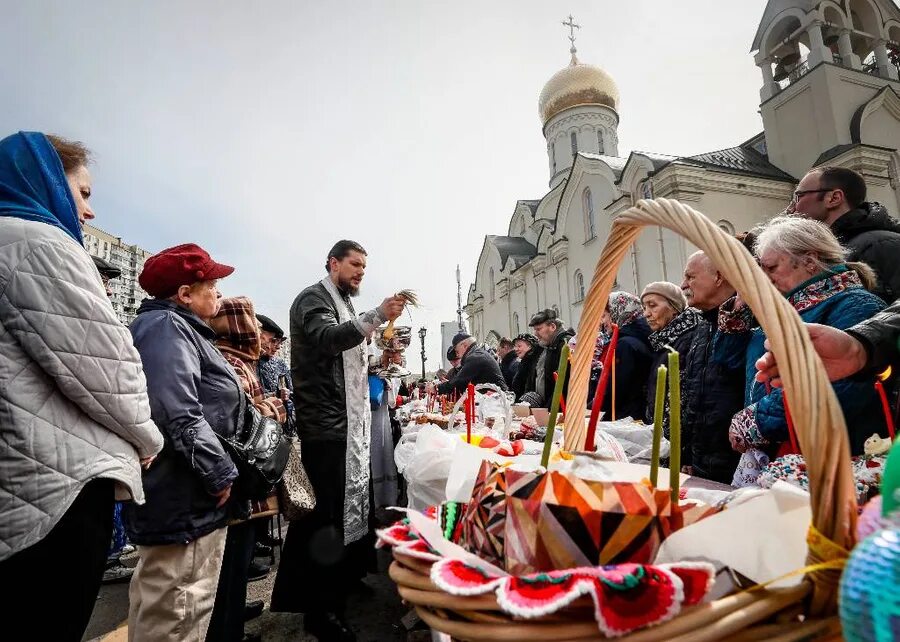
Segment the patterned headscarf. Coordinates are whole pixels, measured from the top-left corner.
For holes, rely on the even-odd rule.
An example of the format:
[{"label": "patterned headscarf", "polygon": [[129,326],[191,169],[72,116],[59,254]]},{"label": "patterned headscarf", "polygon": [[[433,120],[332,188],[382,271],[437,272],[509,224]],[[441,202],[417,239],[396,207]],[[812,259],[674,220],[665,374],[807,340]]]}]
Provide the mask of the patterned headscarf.
[{"label": "patterned headscarf", "polygon": [[609,297],[609,308],[611,320],[621,328],[630,324],[642,316],[643,309],[641,301],[636,295],[623,291],[613,291]]},{"label": "patterned headscarf", "polygon": [[260,351],[260,335],[259,324],[256,318],[253,305],[248,297],[234,297],[223,299],[218,313],[209,323],[218,336],[216,343],[221,352],[230,352],[247,361],[255,361],[259,359]]}]

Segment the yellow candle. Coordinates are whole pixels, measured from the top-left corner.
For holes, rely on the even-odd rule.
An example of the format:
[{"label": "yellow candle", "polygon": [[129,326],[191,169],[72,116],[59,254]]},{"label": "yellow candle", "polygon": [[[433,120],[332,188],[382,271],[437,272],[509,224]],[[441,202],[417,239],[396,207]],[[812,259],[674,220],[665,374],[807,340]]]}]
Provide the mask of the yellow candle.
[{"label": "yellow candle", "polygon": [[678,501],[679,492],[681,459],[681,406],[679,360],[679,355],[677,351],[671,350],[668,356],[669,368],[671,372],[669,389],[670,393],[669,413],[670,425],[670,479],[671,497],[673,504]]},{"label": "yellow candle", "polygon": [[660,446],[662,434],[662,425],[664,405],[664,399],[667,369],[665,365],[660,365],[657,372],[656,391],[654,413],[653,436],[651,458],[651,465],[650,480],[653,487],[657,488],[660,451]]}]

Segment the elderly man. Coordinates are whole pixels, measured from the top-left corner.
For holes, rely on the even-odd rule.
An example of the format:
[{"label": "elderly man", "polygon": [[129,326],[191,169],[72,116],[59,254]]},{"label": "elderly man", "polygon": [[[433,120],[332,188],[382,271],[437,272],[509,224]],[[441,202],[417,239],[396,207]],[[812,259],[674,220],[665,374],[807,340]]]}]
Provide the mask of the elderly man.
[{"label": "elderly man", "polygon": [[507,387],[498,363],[485,347],[477,344],[474,338],[464,332],[460,332],[452,339],[452,346],[460,362],[458,369],[454,376],[447,381],[438,385],[436,389],[438,394],[463,393],[469,384],[494,384],[506,391]]},{"label": "elderly man", "polygon": [[261,342],[261,351],[258,363],[258,376],[265,396],[277,396],[285,403],[288,419],[288,424],[292,426],[294,421],[293,386],[290,369],[286,362],[276,355],[279,349],[285,340],[285,334],[281,327],[266,315],[256,314],[260,326]]},{"label": "elderly man", "polygon": [[369,469],[371,413],[370,409],[366,341],[380,324],[400,317],[406,300],[396,295],[388,297],[376,308],[357,316],[350,299],[358,293],[365,272],[367,253],[359,243],[342,239],[331,248],[326,261],[327,276],[298,295],[290,311],[291,367],[294,381],[297,425],[302,444],[302,461],[316,495],[316,506],[310,514],[290,527],[272,594],[271,612],[305,612],[304,629],[322,640],[351,641],[356,638],[342,617],[349,589],[364,576],[372,543],[368,541],[370,489]]},{"label": "elderly man", "polygon": [[690,428],[690,434],[686,434],[690,443],[685,445],[685,472],[724,483],[730,483],[739,458],[738,453],[734,452],[729,441],[729,428],[732,416],[743,407],[745,375],[742,368],[732,369],[712,360],[713,345],[718,329],[717,321],[720,306],[735,295],[735,290],[704,252],[698,251],[689,257],[684,272],[684,279],[681,286],[689,305],[699,310],[706,321],[695,334],[689,352],[689,357],[684,377],[685,403],[684,408],[685,418],[684,425]]},{"label": "elderly man", "polygon": [[900,254],[900,223],[889,215],[883,206],[874,202],[866,202],[867,185],[861,175],[850,169],[838,167],[817,167],[809,171],[798,184],[788,211],[825,223],[849,252],[847,260],[864,262],[874,269],[879,280],[873,292],[889,304],[900,297],[900,265],[896,259]]},{"label": "elderly man", "polygon": [[[549,407],[555,385],[554,375],[558,368],[562,349],[575,334],[574,329],[566,328],[564,322],[558,318],[556,310],[551,309],[545,309],[532,316],[529,324],[543,349],[536,366],[535,390],[526,392],[520,400],[534,407]],[[563,390],[564,395],[567,388],[569,373],[567,372]]]}]

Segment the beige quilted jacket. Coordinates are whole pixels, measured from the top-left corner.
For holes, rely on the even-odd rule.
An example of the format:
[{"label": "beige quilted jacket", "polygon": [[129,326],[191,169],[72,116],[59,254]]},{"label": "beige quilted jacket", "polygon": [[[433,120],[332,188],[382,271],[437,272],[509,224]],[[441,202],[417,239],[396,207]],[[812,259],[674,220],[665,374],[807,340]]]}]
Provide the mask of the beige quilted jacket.
[{"label": "beige quilted jacket", "polygon": [[98,477],[116,480],[118,497],[143,502],[139,459],[159,453],[164,438],[151,420],[142,364],[127,328],[118,321],[88,253],[60,229],[44,223],[0,217],[0,561],[46,537],[74,500],[86,482]]}]

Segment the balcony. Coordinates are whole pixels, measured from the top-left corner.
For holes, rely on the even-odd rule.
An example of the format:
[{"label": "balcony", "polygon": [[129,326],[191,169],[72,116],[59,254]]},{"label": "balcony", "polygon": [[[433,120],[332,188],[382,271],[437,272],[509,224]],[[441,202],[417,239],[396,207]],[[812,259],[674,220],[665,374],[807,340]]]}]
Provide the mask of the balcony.
[{"label": "balcony", "polygon": [[799,62],[787,73],[786,77],[776,81],[780,89],[783,90],[792,84],[796,82],[807,73],[809,72],[809,67],[808,60],[805,58]]}]

